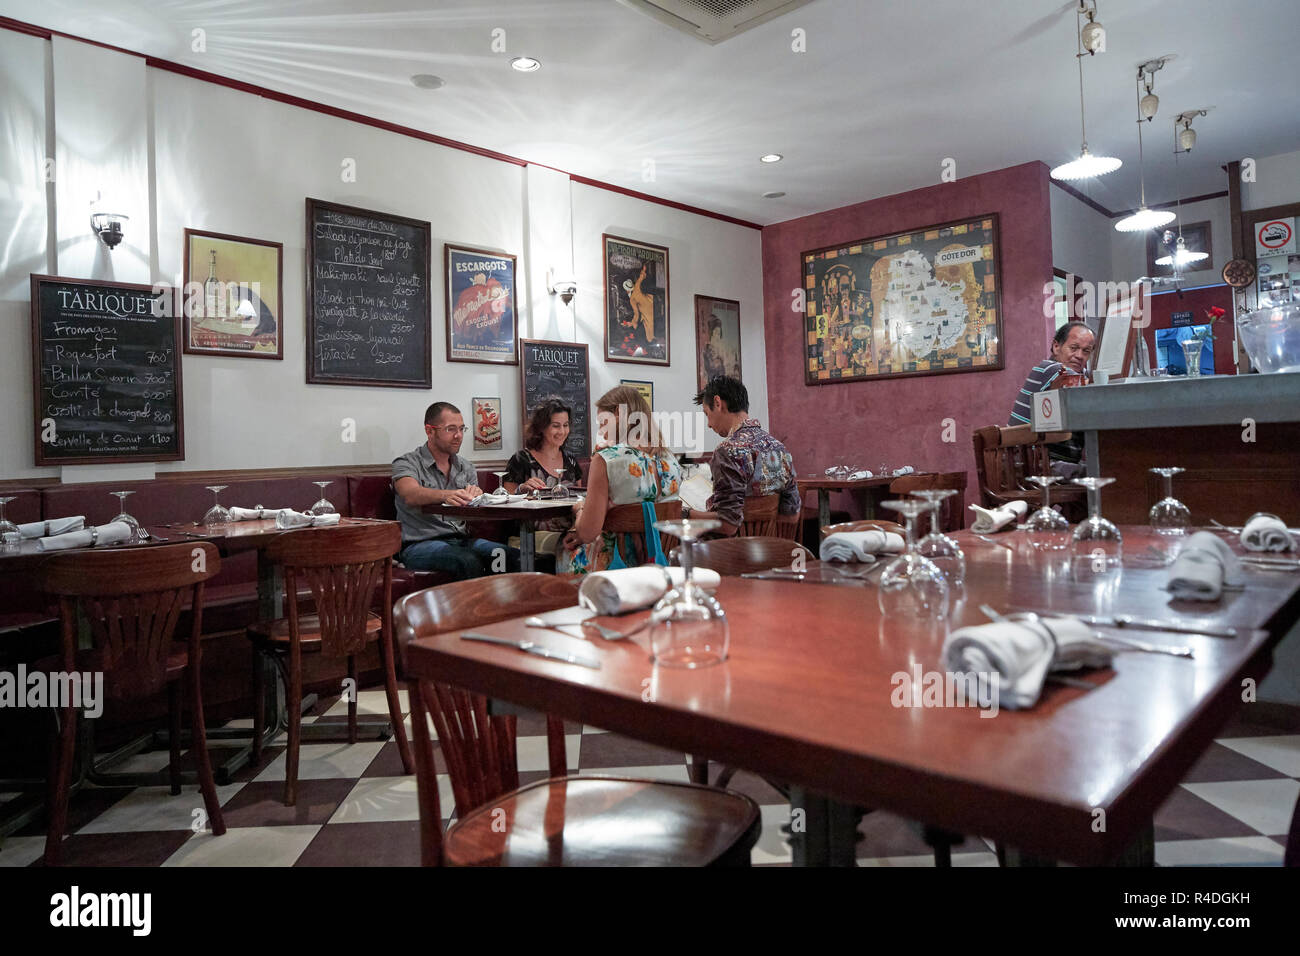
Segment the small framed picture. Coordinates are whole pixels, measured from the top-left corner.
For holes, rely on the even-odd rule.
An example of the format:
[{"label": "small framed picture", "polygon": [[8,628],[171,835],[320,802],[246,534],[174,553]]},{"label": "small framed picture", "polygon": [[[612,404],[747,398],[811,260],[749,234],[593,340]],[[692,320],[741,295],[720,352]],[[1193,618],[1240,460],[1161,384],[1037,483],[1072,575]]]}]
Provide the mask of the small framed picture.
[{"label": "small framed picture", "polygon": [[605,360],[668,366],[670,362],[669,262],[667,248],[605,234],[603,238],[605,318]]},{"label": "small framed picture", "polygon": [[741,380],[740,318],[738,301],[703,295],[695,295],[695,324],[697,363],[697,390],[702,390],[712,378],[727,376]]},{"label": "small framed picture", "polygon": [[654,409],[654,383],[651,381],[627,380],[620,380],[620,385],[636,388],[644,397],[652,412]]},{"label": "small framed picture", "polygon": [[473,434],[473,451],[502,449],[501,409],[501,399],[497,397],[473,397],[472,402]]},{"label": "small framed picture", "polygon": [[283,359],[282,243],[190,229],[185,230],[183,321],[183,353],[256,358]]},{"label": "small framed picture", "polygon": [[445,244],[445,255],[447,302],[447,361],[518,365],[518,327],[516,317],[516,256]]}]

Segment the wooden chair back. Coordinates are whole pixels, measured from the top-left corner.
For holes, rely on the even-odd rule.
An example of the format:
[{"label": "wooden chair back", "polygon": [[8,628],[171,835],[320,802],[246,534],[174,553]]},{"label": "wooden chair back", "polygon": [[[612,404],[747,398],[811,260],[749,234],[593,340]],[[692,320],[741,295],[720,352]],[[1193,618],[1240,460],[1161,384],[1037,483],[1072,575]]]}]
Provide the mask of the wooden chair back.
[{"label": "wooden chair back", "polygon": [[1068,440],[1069,433],[1038,434],[1030,425],[1006,426],[991,425],[976,429],[972,437],[980,504],[991,509],[1013,500],[1023,500],[1036,504],[1041,502],[1041,492],[1031,484],[1024,482],[1024,476],[1050,474],[1050,461],[1046,445]]},{"label": "wooden chair back", "polygon": [[[167,665],[179,616],[188,601],[191,611],[190,650],[196,653],[201,632],[204,583],[220,571],[221,560],[214,546],[204,541],[154,547],[66,552],[53,555],[40,565],[34,576],[41,591],[58,598],[60,611],[62,668],[66,671],[103,671],[106,697],[117,700],[148,696],[166,686]],[[90,648],[78,650],[78,604],[89,629]]]},{"label": "wooden chair back", "polygon": [[827,526],[821,529],[821,539],[825,540],[829,535],[837,533],[851,533],[872,530],[879,530],[904,535],[904,528],[899,523],[883,520],[867,519],[839,523]]},{"label": "wooden chair back", "polygon": [[692,550],[694,567],[711,569],[723,576],[734,576],[768,570],[774,567],[790,567],[798,555],[805,562],[816,560],[816,556],[802,546],[786,538],[771,536],[737,537],[701,541],[694,544]]},{"label": "wooden chair back", "polygon": [[[905,496],[915,491],[933,489],[955,489],[958,493],[943,500],[940,511],[940,526],[945,533],[960,530],[965,527],[965,492],[967,485],[967,472],[950,472],[911,475],[902,476],[893,480],[889,486],[890,493],[896,496]],[[918,527],[929,528],[928,522],[922,522]]]},{"label": "wooden chair back", "polygon": [[[630,566],[646,563],[648,551],[646,544],[644,519],[641,503],[630,504],[611,506],[606,512],[602,530],[616,534],[624,561]],[[681,499],[654,502],[656,521],[681,519]],[[675,543],[677,538],[660,532],[660,543],[665,555]]]},{"label": "wooden chair back", "polygon": [[770,494],[761,496],[747,496],[744,500],[741,524],[737,532],[738,537],[775,537],[778,517],[779,494]]}]

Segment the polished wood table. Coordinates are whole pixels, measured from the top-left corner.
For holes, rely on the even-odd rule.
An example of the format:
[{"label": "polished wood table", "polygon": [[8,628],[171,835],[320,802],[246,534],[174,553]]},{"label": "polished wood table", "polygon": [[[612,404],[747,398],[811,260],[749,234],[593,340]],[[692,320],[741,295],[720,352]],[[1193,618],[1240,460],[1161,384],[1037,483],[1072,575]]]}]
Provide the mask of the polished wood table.
[{"label": "polished wood table", "polygon": [[535,569],[534,552],[536,527],[539,522],[572,515],[574,506],[581,498],[547,499],[478,506],[427,505],[422,509],[425,513],[442,515],[472,520],[501,521],[519,521],[520,527],[521,571],[530,572]]},{"label": "polished wood table", "polygon": [[[1034,855],[1083,864],[1113,863],[1150,830],[1153,815],[1242,702],[1244,680],[1261,681],[1271,666],[1271,648],[1300,616],[1300,575],[1246,569],[1248,586],[1214,603],[1174,601],[1161,588],[1166,573],[1146,549],[1165,543],[1143,527],[1123,528],[1131,563],[1097,580],[1073,581],[1065,562],[1029,548],[1018,531],[984,539],[960,532],[968,563],[967,581],[950,614],[951,627],[985,622],[978,604],[1141,616],[1241,631],[1236,639],[1155,632],[1138,634],[1146,642],[1193,647],[1194,659],[1138,652],[1117,654],[1113,668],[1084,674],[1092,690],[1048,683],[1036,707],[984,717],[978,708],[894,706],[899,676],[940,672],[944,629],[909,619],[881,618],[874,587],[836,587],[818,583],[724,579],[717,594],[730,622],[730,659],[697,672],[657,668],[649,660],[645,633],[620,643],[593,639],[604,666],[597,670],[551,661],[504,647],[460,640],[455,632],[416,640],[406,650],[411,673],[757,772],[844,805],[885,809],[954,833],[987,836]],[[546,641],[517,619],[476,629],[505,637]],[[808,850],[805,859],[853,862],[851,838],[847,847]],[[618,618],[597,618],[606,625],[629,631],[647,611]]]},{"label": "polished wood table", "polygon": [[882,500],[894,478],[890,476],[880,476],[858,480],[838,479],[822,476],[807,476],[796,478],[801,496],[809,491],[816,491],[818,495],[818,531],[830,525],[830,492],[835,491],[861,492],[865,503],[864,518],[875,518],[876,503]]}]

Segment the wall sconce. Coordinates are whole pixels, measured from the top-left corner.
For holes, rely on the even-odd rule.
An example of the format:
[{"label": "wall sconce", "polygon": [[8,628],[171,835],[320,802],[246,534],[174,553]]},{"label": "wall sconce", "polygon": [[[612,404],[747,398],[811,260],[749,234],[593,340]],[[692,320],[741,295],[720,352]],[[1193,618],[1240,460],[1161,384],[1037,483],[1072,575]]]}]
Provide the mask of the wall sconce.
[{"label": "wall sconce", "polygon": [[568,306],[576,296],[578,285],[575,279],[568,277],[561,277],[557,276],[554,269],[548,269],[547,276],[547,290],[552,294],[558,294],[564,305]]},{"label": "wall sconce", "polygon": [[129,220],[129,215],[115,213],[93,212],[91,218],[92,230],[110,251],[122,241],[123,235],[123,223]]}]

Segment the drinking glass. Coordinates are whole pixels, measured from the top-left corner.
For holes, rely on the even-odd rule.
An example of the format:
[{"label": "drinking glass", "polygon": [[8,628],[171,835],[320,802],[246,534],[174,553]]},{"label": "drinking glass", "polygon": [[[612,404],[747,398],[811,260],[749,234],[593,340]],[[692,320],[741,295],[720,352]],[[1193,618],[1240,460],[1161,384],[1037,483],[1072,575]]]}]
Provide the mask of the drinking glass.
[{"label": "drinking glass", "polygon": [[1043,496],[1043,505],[1030,515],[1022,527],[1032,547],[1044,550],[1064,550],[1070,543],[1070,522],[1060,513],[1050,507],[1050,486],[1062,480],[1059,476],[1049,475],[1026,476],[1025,480],[1042,488]]},{"label": "drinking glass", "polygon": [[1100,515],[1100,489],[1113,482],[1115,478],[1095,477],[1072,479],[1087,490],[1089,517],[1077,525],[1072,533],[1071,552],[1071,563],[1076,575],[1101,574],[1118,568],[1122,563],[1123,550],[1121,533],[1116,525]]},{"label": "drinking glass", "polygon": [[882,461],[876,474],[879,477],[888,477],[892,476],[892,470],[885,460]]},{"label": "drinking glass", "polygon": [[135,493],[134,491],[117,491],[109,493],[118,498],[120,513],[112,521],[126,523],[131,529],[133,538],[140,539],[147,537],[147,533],[142,528],[138,520],[125,512],[125,498]]},{"label": "drinking glass", "polygon": [[337,514],[337,509],[329,502],[325,496],[325,488],[333,483],[330,481],[314,481],[312,483],[321,489],[321,499],[309,508],[307,513],[316,516],[333,514]]},{"label": "drinking glass", "polygon": [[220,485],[216,486],[204,486],[214,494],[214,505],[205,512],[201,523],[206,526],[222,526],[228,524],[231,519],[231,512],[219,503],[218,494],[228,486]]},{"label": "drinking glass", "polygon": [[955,540],[942,532],[940,525],[940,514],[943,500],[958,493],[956,489],[920,489],[910,492],[913,496],[926,501],[931,515],[931,531],[917,543],[917,552],[937,565],[944,574],[950,586],[950,591],[964,584],[965,560],[963,551]]},{"label": "drinking glass", "polygon": [[1162,477],[1164,486],[1164,498],[1157,502],[1149,511],[1149,523],[1153,530],[1164,535],[1185,535],[1191,524],[1190,509],[1172,495],[1172,480],[1173,476],[1184,471],[1182,467],[1155,467],[1148,470]]},{"label": "drinking glass", "polygon": [[904,519],[907,551],[894,559],[884,568],[879,579],[878,602],[881,613],[888,616],[906,616],[912,618],[943,618],[947,615],[949,589],[942,570],[932,561],[918,553],[915,532],[916,518],[930,507],[927,503],[916,499],[881,502],[883,507],[899,512]]},{"label": "drinking glass", "polygon": [[0,552],[11,553],[19,551],[20,532],[18,526],[13,522],[6,518],[4,509],[7,503],[14,500],[16,496],[0,496]]},{"label": "drinking glass", "polygon": [[670,588],[654,607],[650,629],[650,647],[654,663],[668,667],[694,669],[719,664],[728,657],[729,628],[725,613],[717,600],[696,585],[693,576],[693,542],[706,533],[722,526],[718,520],[683,519],[655,522],[654,529],[680,539],[678,558],[684,571],[684,582],[679,586]]}]

